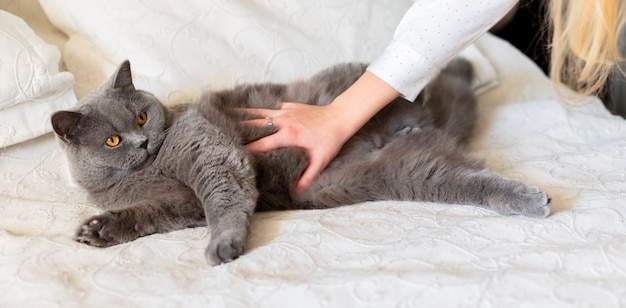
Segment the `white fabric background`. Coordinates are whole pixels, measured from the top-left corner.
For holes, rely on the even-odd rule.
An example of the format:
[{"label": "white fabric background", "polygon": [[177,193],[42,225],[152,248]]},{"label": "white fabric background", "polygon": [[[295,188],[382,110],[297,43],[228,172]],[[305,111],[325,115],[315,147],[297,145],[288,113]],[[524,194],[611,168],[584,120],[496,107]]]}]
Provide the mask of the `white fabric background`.
[{"label": "white fabric background", "polygon": [[[134,242],[105,249],[92,248],[72,241],[73,231],[84,218],[99,212],[80,189],[68,187],[63,156],[50,134],[0,151],[0,307],[27,306],[64,307],[106,306],[289,307],[425,307],[437,306],[504,307],[510,306],[559,307],[583,306],[626,307],[626,208],[626,121],[610,115],[597,99],[584,99],[585,105],[576,108],[559,101],[547,79],[536,66],[507,43],[487,35],[477,43],[478,50],[488,59],[498,77],[499,86],[479,97],[480,116],[471,155],[484,159],[495,172],[539,186],[553,198],[553,210],[549,218],[504,217],[475,207],[414,202],[379,202],[359,204],[331,210],[276,212],[254,215],[249,245],[241,259],[222,266],[208,267],[202,254],[209,237],[204,227],[145,237]],[[93,41],[109,35],[113,41],[107,51],[94,45],[80,45],[73,36],[63,52],[69,68],[84,80],[99,80],[132,50],[120,43],[126,33],[114,28],[101,28]],[[163,76],[177,76],[187,71],[172,65],[171,59],[202,59],[206,50],[196,50],[193,39],[180,55],[180,49],[135,48],[129,57],[144,77],[144,86],[165,85],[160,91],[165,98],[177,98],[176,87],[193,85],[195,76],[171,86]],[[274,79],[281,70],[269,65],[239,80],[226,72],[238,66],[225,60],[216,62],[216,70],[199,71],[209,80],[221,81],[223,86],[248,79]],[[330,62],[342,60],[339,50],[325,55],[303,51],[286,72],[306,74]],[[250,14],[238,20],[239,11],[226,11],[230,19],[248,23],[260,37],[281,38],[282,27],[264,28]],[[261,46],[241,46],[239,55],[246,55],[246,68],[259,59],[277,59],[255,55],[279,51],[271,41]],[[97,21],[101,7],[92,3],[73,9],[73,20]],[[177,46],[158,34],[145,36],[139,42]],[[307,17],[313,34],[324,22],[330,13]],[[220,41],[223,59],[233,58],[233,41]],[[245,8],[267,13],[268,2],[258,1]],[[164,58],[162,69],[152,72],[146,62]],[[335,1],[336,17],[354,11]],[[131,10],[139,1],[128,1],[128,10],[113,12],[145,16]],[[79,62],[81,49],[84,57],[94,56],[92,62]],[[130,29],[146,28],[138,18]],[[301,19],[298,10],[281,10]],[[164,18],[158,26],[168,28]],[[321,38],[312,36],[311,45]]]}]

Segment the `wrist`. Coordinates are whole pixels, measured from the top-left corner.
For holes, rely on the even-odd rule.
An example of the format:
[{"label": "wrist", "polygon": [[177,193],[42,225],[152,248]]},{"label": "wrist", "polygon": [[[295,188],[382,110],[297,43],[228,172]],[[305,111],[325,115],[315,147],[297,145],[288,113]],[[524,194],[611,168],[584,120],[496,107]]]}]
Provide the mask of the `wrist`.
[{"label": "wrist", "polygon": [[378,112],[401,94],[384,81],[367,70],[354,84],[336,98],[332,103],[328,105],[330,115],[336,118],[329,122],[335,125],[334,129],[339,130],[347,135],[346,139],[354,134],[370,119]]}]

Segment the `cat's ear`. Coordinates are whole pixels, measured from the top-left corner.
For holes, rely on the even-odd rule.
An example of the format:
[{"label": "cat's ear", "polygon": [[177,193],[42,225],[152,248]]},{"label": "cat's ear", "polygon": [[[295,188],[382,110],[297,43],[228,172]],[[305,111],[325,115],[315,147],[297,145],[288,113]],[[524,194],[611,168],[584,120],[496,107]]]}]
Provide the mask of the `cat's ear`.
[{"label": "cat's ear", "polygon": [[134,91],[135,89],[132,79],[130,64],[129,60],[126,60],[120,64],[120,65],[113,76],[112,83],[112,87],[115,89],[120,89],[124,91]]},{"label": "cat's ear", "polygon": [[79,122],[85,116],[82,114],[77,112],[67,111],[58,111],[52,115],[51,120],[52,125],[53,129],[58,137],[62,140],[67,143],[71,142],[75,135],[76,130]]}]

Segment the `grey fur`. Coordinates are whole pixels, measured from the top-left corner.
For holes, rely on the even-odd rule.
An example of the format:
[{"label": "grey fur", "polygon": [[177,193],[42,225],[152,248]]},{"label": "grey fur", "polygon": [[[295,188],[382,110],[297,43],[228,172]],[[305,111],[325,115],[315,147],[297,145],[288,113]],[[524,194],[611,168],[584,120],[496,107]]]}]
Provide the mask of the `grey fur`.
[{"label": "grey fur", "polygon": [[[71,171],[75,179],[106,212],[86,220],[77,231],[76,240],[95,246],[105,247],[130,241],[142,236],[189,227],[209,225],[212,236],[205,253],[210,265],[233,260],[243,253],[247,237],[250,217],[255,210],[310,209],[328,208],[374,200],[404,200],[427,201],[481,206],[505,215],[520,214],[535,217],[546,217],[550,211],[550,199],[535,187],[501,177],[487,170],[481,162],[468,158],[464,153],[464,146],[471,136],[476,111],[475,98],[471,90],[472,69],[470,63],[459,59],[450,63],[413,104],[399,98],[386,107],[349,140],[338,155],[305,192],[295,195],[294,185],[307,164],[306,154],[298,148],[288,148],[252,155],[245,150],[245,143],[273,133],[272,128],[248,127],[242,122],[250,116],[236,108],[245,107],[277,108],[280,101],[298,101],[321,105],[329,103],[359,77],[365,69],[364,64],[344,64],[327,69],[307,80],[285,85],[275,84],[243,85],[227,91],[206,93],[200,100],[190,105],[166,108],[152,95],[133,86],[129,62],[123,62],[111,79],[83,99],[76,110],[56,112],[51,122],[69,159]],[[116,148],[105,145],[105,140],[112,134],[119,134],[121,142]],[[148,121],[140,126],[136,118],[142,111],[147,113]]]}]

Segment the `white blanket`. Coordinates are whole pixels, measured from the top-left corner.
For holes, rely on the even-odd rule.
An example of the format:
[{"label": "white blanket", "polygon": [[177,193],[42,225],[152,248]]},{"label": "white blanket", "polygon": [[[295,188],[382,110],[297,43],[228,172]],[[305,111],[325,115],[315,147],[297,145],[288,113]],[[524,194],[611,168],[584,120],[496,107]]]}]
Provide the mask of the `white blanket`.
[{"label": "white blanket", "polygon": [[[493,171],[540,187],[552,197],[553,210],[549,218],[505,217],[476,207],[417,202],[372,202],[328,210],[277,212],[254,214],[249,244],[242,258],[218,267],[208,267],[202,253],[209,239],[206,227],[149,236],[127,244],[99,250],[73,241],[72,237],[77,225],[90,215],[100,212],[81,189],[69,187],[63,156],[50,134],[0,150],[0,307],[175,306],[221,307],[396,307],[469,306],[492,307],[523,306],[563,307],[576,306],[618,307],[626,305],[626,120],[610,115],[596,98],[585,98],[572,105],[560,100],[542,71],[509,44],[487,34],[475,44],[497,76],[498,86],[479,97],[480,113],[471,155],[484,159]],[[83,49],[83,55],[97,53],[103,57],[83,69],[76,65],[80,49],[70,47],[80,34],[55,15],[54,0],[41,1],[54,22],[71,36],[63,57],[77,80],[100,80],[123,58],[164,59],[185,49],[193,59],[193,46],[182,45],[177,49],[135,49],[136,54],[122,54],[114,44],[107,49]],[[72,22],[88,22],[101,18],[93,10],[103,9],[88,1],[73,10]],[[271,16],[273,1],[231,1],[247,4],[244,8]],[[136,67],[147,82],[160,72],[177,71],[178,67],[162,66],[156,74],[146,73],[151,67],[137,63]],[[92,48],[100,48],[99,38],[121,33],[102,29],[87,40]],[[304,75],[338,59],[334,55],[316,65],[303,61]],[[161,97],[176,100],[175,87],[163,79]],[[138,41],[173,46],[171,41],[160,42],[162,37],[147,35]],[[278,23],[270,32],[254,34],[282,37],[285,28]],[[347,12],[340,2],[326,1],[321,7]],[[273,48],[269,46],[234,46],[243,52]],[[308,16],[309,30],[328,25]],[[236,19],[240,11],[227,11],[222,20]],[[128,11],[114,11],[119,14],[144,16],[128,6]],[[213,74],[207,68],[206,77],[218,80],[224,72]],[[259,22],[248,14],[237,21]],[[145,27],[141,20],[133,19],[135,29]],[[261,75],[260,80],[273,80],[273,74]],[[232,42],[224,41],[222,47],[233,47]],[[290,72],[298,71],[298,67],[288,67]],[[232,56],[228,48],[223,57]]]}]

